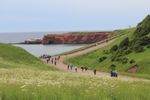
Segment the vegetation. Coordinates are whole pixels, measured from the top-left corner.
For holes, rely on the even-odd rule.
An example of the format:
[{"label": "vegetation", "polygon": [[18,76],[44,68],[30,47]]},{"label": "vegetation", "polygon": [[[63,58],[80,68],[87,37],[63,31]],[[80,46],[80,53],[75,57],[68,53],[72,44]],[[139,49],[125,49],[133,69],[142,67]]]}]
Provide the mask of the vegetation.
[{"label": "vegetation", "polygon": [[150,92],[149,82],[139,81],[120,81],[116,79],[110,78],[104,78],[106,79],[96,77],[88,76],[83,75],[59,72],[55,71],[56,72],[44,71],[37,70],[39,71],[37,71],[29,69],[22,69],[18,68],[10,70],[11,69],[5,69],[1,68],[0,71],[0,99],[3,100],[149,100],[150,96],[149,92]]},{"label": "vegetation", "polygon": [[[146,78],[150,79],[150,74],[149,76],[150,70],[150,60],[149,62],[150,57],[149,54],[150,50],[148,47],[150,44],[150,29],[150,16],[147,16],[136,28],[121,30],[116,30],[115,33],[118,34],[127,33],[121,37],[117,39],[112,43],[108,46],[95,51],[78,57],[73,58],[67,61],[66,62],[66,63],[70,63],[80,66],[84,65],[89,67],[89,69],[94,69],[96,68],[97,70],[110,72],[111,70],[110,66],[113,64],[116,65],[116,70],[118,70],[118,72],[122,74],[129,75],[133,76]],[[138,71],[135,73],[130,73],[126,72],[126,70],[134,65],[138,65]],[[102,58],[105,57],[105,59]]]},{"label": "vegetation", "polygon": [[[28,53],[24,50],[18,47],[16,47],[6,44],[2,44],[1,42],[0,47],[0,96],[0,100],[88,100],[95,99],[93,100],[104,99],[111,100],[115,99],[122,100],[129,100],[127,99],[138,100],[143,99],[148,100],[150,97],[150,95],[145,94],[143,91],[147,92],[148,94],[150,91],[149,86],[149,82],[141,82],[137,81],[133,82],[119,81],[120,80],[105,78],[107,79],[93,77],[91,76],[78,75],[60,72],[61,71],[50,71],[55,69],[53,69],[45,65],[43,65],[41,61],[37,58]],[[125,91],[128,89],[130,91]]]},{"label": "vegetation", "polygon": [[[68,73],[57,71],[53,68],[43,64],[39,59],[33,56],[21,48],[12,46],[8,44],[4,44],[0,43],[0,100],[150,100],[150,92],[149,81],[142,80],[130,81],[122,81],[115,78],[102,78],[79,74]],[[149,66],[149,57],[148,55],[150,50],[148,47],[148,45],[144,47],[144,52],[139,53],[133,52],[129,53],[127,56],[123,58],[125,64],[126,60],[128,63],[123,66],[124,64],[114,61],[112,64],[111,58],[120,48],[118,47],[120,43],[127,45],[126,43],[121,43],[122,40],[129,41],[132,39],[132,34],[135,29],[120,30],[116,31],[118,35],[122,32],[127,32],[127,34],[118,39],[109,46],[96,51],[70,60],[70,61],[80,65],[82,64],[87,65],[95,65],[89,68],[99,68],[99,70],[106,70],[104,71],[113,70],[118,70],[122,71],[128,67],[125,66],[136,63],[139,65],[145,65],[139,71],[137,75],[141,75],[149,77],[148,73],[150,72],[147,66]],[[99,62],[100,58],[104,61]],[[114,45],[117,45],[117,50],[116,48]],[[130,39],[125,39],[128,37]],[[114,46],[112,50],[112,46]]]},{"label": "vegetation", "polygon": [[55,70],[55,69],[44,64],[43,64],[41,60],[33,56],[23,49],[19,47],[12,46],[8,44],[6,44],[0,43],[0,68],[31,68],[35,69],[50,70]]}]

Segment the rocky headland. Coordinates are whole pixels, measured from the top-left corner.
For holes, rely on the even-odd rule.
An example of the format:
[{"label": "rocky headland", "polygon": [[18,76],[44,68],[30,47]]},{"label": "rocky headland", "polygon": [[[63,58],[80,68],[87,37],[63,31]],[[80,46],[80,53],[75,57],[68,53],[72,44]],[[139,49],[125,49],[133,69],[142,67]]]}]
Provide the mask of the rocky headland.
[{"label": "rocky headland", "polygon": [[26,40],[25,39],[24,44],[88,44],[97,42],[101,41],[105,39],[107,39],[113,36],[115,34],[111,32],[70,32],[72,33],[56,34],[50,34],[44,35],[42,39],[32,39]]}]

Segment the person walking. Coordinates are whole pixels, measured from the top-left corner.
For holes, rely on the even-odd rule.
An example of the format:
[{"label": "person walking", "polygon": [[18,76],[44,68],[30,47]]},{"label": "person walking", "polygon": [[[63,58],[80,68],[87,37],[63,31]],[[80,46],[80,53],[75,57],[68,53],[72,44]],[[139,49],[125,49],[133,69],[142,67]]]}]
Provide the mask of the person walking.
[{"label": "person walking", "polygon": [[53,62],[53,58],[52,57],[51,63],[53,64],[54,60]]},{"label": "person walking", "polygon": [[57,60],[56,56],[55,58],[55,62]]},{"label": "person walking", "polygon": [[49,61],[51,58],[51,56],[48,56]]},{"label": "person walking", "polygon": [[85,71],[87,71],[89,69],[86,67],[84,67]]},{"label": "person walking", "polygon": [[48,59],[50,62],[50,57]]},{"label": "person walking", "polygon": [[69,64],[67,67],[68,71],[70,67],[70,66]]},{"label": "person walking", "polygon": [[75,67],[75,72],[77,72],[77,67]]},{"label": "person walking", "polygon": [[54,64],[56,65],[57,64],[56,60]]},{"label": "person walking", "polygon": [[74,65],[70,65],[70,69],[72,70],[73,66]]},{"label": "person walking", "polygon": [[60,56],[58,56],[58,60],[60,60]]},{"label": "person walking", "polygon": [[46,61],[48,65],[49,59],[46,60]]},{"label": "person walking", "polygon": [[82,73],[84,71],[84,67],[81,67]]},{"label": "person walking", "polygon": [[96,74],[96,69],[93,70],[94,74],[95,76]]}]

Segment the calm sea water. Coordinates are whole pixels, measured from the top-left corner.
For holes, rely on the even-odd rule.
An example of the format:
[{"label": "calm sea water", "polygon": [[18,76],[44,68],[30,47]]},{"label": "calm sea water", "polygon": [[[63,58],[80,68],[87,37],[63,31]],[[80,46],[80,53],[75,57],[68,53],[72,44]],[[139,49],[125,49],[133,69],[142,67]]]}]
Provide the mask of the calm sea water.
[{"label": "calm sea water", "polygon": [[[30,53],[38,57],[44,54],[54,55],[59,54],[61,53],[70,51],[84,46],[85,45],[63,45],[65,44],[57,45],[43,45],[39,44],[35,45],[29,45],[19,44],[17,44],[13,46],[17,46],[20,47],[24,49]],[[43,36],[44,35],[48,33],[6,33],[4,34],[0,33],[0,42],[7,43],[14,43],[21,42],[27,39],[36,38],[42,38]]]}]

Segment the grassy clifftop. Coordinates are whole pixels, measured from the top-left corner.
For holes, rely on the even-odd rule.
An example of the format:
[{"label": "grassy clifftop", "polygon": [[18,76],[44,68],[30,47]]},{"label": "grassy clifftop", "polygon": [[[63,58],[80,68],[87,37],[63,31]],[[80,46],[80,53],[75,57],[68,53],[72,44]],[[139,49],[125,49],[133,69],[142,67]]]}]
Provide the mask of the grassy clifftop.
[{"label": "grassy clifftop", "polygon": [[26,51],[23,49],[19,47],[12,46],[8,44],[6,44],[0,43],[0,68],[30,68],[41,69],[45,69],[49,70],[54,69],[49,67],[49,66],[43,64],[40,59],[37,58],[30,54]]}]

